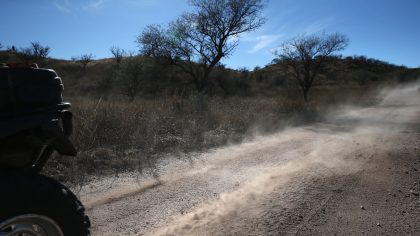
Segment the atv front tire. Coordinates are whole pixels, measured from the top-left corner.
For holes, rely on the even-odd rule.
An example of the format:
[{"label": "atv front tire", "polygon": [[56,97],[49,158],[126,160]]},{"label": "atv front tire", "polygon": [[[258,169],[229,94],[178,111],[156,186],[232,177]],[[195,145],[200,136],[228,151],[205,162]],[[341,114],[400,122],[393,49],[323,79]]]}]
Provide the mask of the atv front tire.
[{"label": "atv front tire", "polygon": [[90,235],[89,231],[90,223],[88,218],[85,214],[83,205],[71,191],[63,185],[56,181],[48,177],[37,174],[9,174],[0,176],[0,236],[29,235],[83,236]]}]

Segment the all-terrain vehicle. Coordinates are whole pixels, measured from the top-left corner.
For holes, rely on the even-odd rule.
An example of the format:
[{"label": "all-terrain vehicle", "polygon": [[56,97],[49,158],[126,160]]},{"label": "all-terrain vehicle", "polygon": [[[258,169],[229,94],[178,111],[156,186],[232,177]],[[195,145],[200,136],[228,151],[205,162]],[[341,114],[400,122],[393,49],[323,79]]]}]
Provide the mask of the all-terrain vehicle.
[{"label": "all-terrain vehicle", "polygon": [[89,235],[90,222],[84,211],[83,205],[69,189],[54,179],[40,174],[40,172],[54,151],[67,156],[76,156],[76,150],[68,138],[72,131],[72,114],[68,109],[72,106],[62,100],[63,85],[61,79],[53,70],[39,68],[35,65],[9,64],[0,66],[0,236],[23,235],[49,235],[82,236]]}]

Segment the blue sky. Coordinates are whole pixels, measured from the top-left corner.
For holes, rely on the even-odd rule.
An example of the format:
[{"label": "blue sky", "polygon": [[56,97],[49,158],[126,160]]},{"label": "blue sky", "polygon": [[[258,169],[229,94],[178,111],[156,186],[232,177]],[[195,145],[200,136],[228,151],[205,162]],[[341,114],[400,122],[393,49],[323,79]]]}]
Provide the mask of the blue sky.
[{"label": "blue sky", "polygon": [[[410,67],[420,67],[420,0],[414,0],[288,0],[268,0],[264,13],[267,20],[265,25],[255,32],[244,34],[240,40],[240,44],[231,57],[225,59],[221,62],[232,68],[263,66],[271,62],[274,57],[272,52],[275,47],[297,35],[310,34],[323,31],[344,33],[349,37],[350,43],[347,49],[340,54],[347,55],[364,55],[393,63]],[[0,0],[1,21],[0,44],[7,46],[14,45],[19,48],[28,46],[34,40],[51,47],[50,56],[67,59],[87,53],[93,53],[97,58],[112,57],[108,49],[114,45],[133,52],[139,51],[135,39],[148,24],[165,24],[179,16],[182,12],[190,10],[186,0]]]}]

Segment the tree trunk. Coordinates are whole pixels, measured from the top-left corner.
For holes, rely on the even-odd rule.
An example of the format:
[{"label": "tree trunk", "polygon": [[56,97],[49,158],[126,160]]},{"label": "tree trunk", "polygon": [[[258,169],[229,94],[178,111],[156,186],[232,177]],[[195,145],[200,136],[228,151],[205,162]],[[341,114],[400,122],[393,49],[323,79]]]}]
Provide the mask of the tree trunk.
[{"label": "tree trunk", "polygon": [[200,79],[198,75],[196,75],[195,77],[194,75],[194,80],[195,86],[198,92],[199,91],[201,90],[201,86]]},{"label": "tree trunk", "polygon": [[303,93],[305,103],[308,103],[309,101],[308,94],[308,90],[304,90]]},{"label": "tree trunk", "polygon": [[312,86],[304,86],[302,89],[304,99],[305,103],[309,103],[309,91],[311,87]]}]

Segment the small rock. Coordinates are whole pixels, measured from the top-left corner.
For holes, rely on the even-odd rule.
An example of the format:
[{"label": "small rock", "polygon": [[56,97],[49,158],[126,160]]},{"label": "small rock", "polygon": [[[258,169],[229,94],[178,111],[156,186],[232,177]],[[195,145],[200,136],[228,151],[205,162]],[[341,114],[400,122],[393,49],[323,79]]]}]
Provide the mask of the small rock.
[{"label": "small rock", "polygon": [[379,227],[381,227],[381,224],[379,223],[375,224]]},{"label": "small rock", "polygon": [[365,207],[362,205],[360,205],[360,209],[365,210]]},{"label": "small rock", "polygon": [[415,190],[410,190],[410,193],[415,196],[419,196],[420,194],[419,193],[414,191]]},{"label": "small rock", "polygon": [[185,225],[181,228],[188,230],[192,228],[192,226],[188,224]]}]

